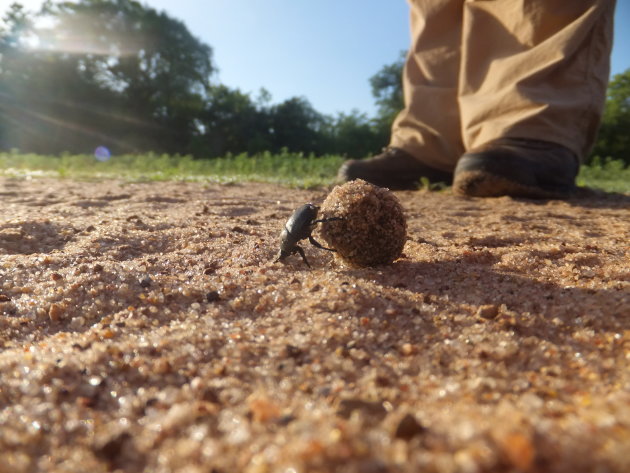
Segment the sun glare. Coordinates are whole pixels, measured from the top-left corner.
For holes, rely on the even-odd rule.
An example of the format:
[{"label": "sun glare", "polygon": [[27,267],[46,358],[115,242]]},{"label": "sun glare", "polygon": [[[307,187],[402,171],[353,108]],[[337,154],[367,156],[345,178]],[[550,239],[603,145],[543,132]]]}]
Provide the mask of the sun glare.
[{"label": "sun glare", "polygon": [[26,48],[30,50],[39,50],[41,47],[41,42],[39,36],[32,33],[23,35],[20,39],[20,43]]},{"label": "sun glare", "polygon": [[87,17],[75,23],[82,26],[70,30],[60,27],[58,20],[50,16],[38,16],[33,23],[33,29],[24,33],[20,39],[22,46],[31,51],[36,52],[42,51],[81,55],[88,55],[118,57],[126,57],[136,55],[141,49],[138,41],[123,37],[117,38],[117,43],[103,42],[103,36],[92,28],[93,18]]}]

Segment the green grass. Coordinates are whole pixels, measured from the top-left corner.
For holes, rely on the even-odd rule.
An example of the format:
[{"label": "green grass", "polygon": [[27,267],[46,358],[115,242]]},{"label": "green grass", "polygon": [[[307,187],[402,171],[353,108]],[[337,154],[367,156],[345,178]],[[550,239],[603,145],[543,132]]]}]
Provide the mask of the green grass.
[{"label": "green grass", "polygon": [[327,185],[331,183],[343,158],[338,156],[307,156],[297,153],[284,152],[279,154],[265,153],[253,156],[243,154],[212,159],[194,159],[188,156],[174,156],[151,154],[116,156],[105,162],[99,162],[93,156],[81,155],[45,156],[32,154],[0,153],[0,175],[11,176],[49,176],[85,179],[104,178],[120,178],[128,180],[146,180],[150,181],[171,180],[194,180],[220,182],[252,181],[276,183],[290,186],[307,188]]},{"label": "green grass", "polygon": [[609,192],[630,193],[630,166],[622,161],[609,158],[603,159],[596,157],[587,165],[583,165],[580,170],[577,180],[578,186],[600,189]]},{"label": "green grass", "polygon": [[[46,156],[45,155],[10,153],[0,153],[0,176],[48,176],[84,179],[120,178],[128,180],[193,180],[229,183],[243,181],[269,182],[295,187],[308,188],[328,185],[333,182],[338,168],[345,158],[338,156],[307,156],[297,153],[283,152],[278,154],[264,153],[255,156],[239,155],[213,159],[194,159],[188,156],[174,156],[151,154],[116,156],[105,162],[99,162],[91,155],[77,155]],[[577,181],[579,185],[603,190],[609,192],[630,193],[630,167],[620,160],[595,158],[589,165],[582,166]],[[423,182],[423,187],[433,189],[433,185]]]}]

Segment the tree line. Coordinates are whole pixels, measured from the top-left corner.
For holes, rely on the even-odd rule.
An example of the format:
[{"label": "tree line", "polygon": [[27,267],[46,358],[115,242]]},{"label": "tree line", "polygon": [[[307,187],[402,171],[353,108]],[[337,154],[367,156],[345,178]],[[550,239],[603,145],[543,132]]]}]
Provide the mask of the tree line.
[{"label": "tree line", "polygon": [[196,156],[200,158],[286,149],[307,154],[343,154],[354,157],[370,155],[388,143],[389,123],[355,112],[330,117],[317,112],[304,97],[294,97],[274,105],[264,89],[255,97],[211,80],[215,71],[211,47],[194,37],[180,21],[133,0],[83,0],[77,3],[46,3],[36,15],[28,15],[17,2],[5,13],[0,29],[0,149],[47,154],[87,152],[102,144],[115,153],[153,152]]},{"label": "tree line", "polygon": [[[402,56],[376,73],[370,80],[377,107],[375,118],[356,112],[328,116],[320,113],[303,97],[294,97],[274,105],[264,88],[256,97],[213,81],[215,69],[211,48],[192,35],[182,22],[133,0],[82,0],[77,3],[47,1],[37,14],[29,16],[17,2],[8,8],[0,25],[0,149],[49,154],[89,152],[98,146],[104,146],[116,154],[148,151],[208,158],[229,154],[289,151],[318,155],[331,154],[360,158],[375,153],[388,144],[391,122],[404,103],[400,78],[404,60]],[[630,123],[630,70],[612,80],[600,137],[594,153],[630,160],[630,145],[627,134]]]}]

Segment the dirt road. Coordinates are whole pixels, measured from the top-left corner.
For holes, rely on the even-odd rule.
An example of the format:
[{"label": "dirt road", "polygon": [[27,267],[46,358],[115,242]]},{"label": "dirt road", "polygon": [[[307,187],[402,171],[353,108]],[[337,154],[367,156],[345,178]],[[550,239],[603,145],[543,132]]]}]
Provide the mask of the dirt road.
[{"label": "dirt road", "polygon": [[0,472],[68,471],[227,472],[571,472],[630,472],[630,196],[590,195],[567,202],[459,198],[446,193],[396,192],[407,212],[408,238],[402,258],[387,266],[365,269],[347,269],[330,254],[305,244],[312,271],[296,256],[274,264],[281,227],[294,208],[308,201],[321,202],[328,192],[295,190],[260,184],[138,183],[0,179]]}]

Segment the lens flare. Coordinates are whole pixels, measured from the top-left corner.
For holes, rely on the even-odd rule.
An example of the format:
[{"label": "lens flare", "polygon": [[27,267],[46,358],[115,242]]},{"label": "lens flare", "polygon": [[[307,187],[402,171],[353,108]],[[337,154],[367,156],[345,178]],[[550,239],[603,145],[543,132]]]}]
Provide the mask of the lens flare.
[{"label": "lens flare", "polygon": [[111,153],[107,147],[103,146],[99,146],[94,150],[94,155],[97,160],[101,162],[105,162],[109,160],[111,157]]}]

